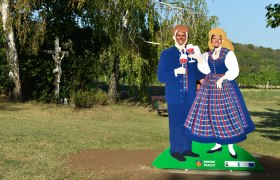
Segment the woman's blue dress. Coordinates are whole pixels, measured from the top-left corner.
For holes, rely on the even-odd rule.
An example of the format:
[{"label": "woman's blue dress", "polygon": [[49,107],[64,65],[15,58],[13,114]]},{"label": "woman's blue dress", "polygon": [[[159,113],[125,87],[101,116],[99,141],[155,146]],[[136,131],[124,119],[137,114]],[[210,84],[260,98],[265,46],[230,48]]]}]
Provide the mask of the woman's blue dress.
[{"label": "woman's blue dress", "polygon": [[216,83],[228,70],[225,64],[226,55],[228,54],[229,50],[225,48],[222,48],[218,59],[214,60],[212,57],[212,51],[209,51],[208,62],[211,72],[212,73],[207,74],[204,81],[201,86],[192,105],[185,123],[186,133],[191,136],[192,139],[199,142],[208,143],[231,144],[240,142],[246,139],[246,135],[255,129],[254,125],[248,111],[242,95],[238,86],[235,80],[224,80],[222,84],[222,89],[218,89]]}]

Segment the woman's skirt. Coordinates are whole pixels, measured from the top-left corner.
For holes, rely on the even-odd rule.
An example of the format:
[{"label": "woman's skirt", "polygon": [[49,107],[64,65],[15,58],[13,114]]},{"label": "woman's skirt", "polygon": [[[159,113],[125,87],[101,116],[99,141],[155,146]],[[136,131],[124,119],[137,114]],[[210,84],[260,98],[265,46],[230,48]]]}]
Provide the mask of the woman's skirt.
[{"label": "woman's skirt", "polygon": [[243,97],[237,84],[234,80],[230,81],[225,79],[222,84],[222,89],[218,89],[216,83],[219,78],[225,74],[208,74],[205,79],[200,88],[198,92],[190,110],[188,116],[184,125],[186,129],[186,133],[191,136],[192,139],[199,142],[208,143],[231,144],[235,143],[240,142],[246,139],[246,135],[254,130],[255,128],[246,106]]}]

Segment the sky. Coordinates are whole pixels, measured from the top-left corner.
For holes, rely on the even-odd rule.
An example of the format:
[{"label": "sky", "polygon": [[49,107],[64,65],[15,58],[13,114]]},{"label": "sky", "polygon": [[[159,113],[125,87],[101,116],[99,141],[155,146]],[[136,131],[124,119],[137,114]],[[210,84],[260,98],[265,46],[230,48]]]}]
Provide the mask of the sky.
[{"label": "sky", "polygon": [[207,5],[208,9],[208,16],[217,16],[219,19],[219,27],[223,29],[227,34],[228,39],[235,43],[246,44],[252,44],[256,46],[260,46],[268,48],[276,49],[280,49],[280,26],[274,29],[270,27],[266,28],[266,11],[265,7],[271,4],[275,4],[280,2],[279,0],[206,0]]}]

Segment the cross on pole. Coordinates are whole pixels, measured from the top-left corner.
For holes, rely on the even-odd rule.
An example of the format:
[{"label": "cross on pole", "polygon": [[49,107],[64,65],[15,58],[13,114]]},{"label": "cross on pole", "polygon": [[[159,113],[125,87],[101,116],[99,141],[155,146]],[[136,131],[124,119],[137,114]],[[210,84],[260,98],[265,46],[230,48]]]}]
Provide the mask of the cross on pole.
[{"label": "cross on pole", "polygon": [[55,95],[58,100],[59,98],[59,89],[60,89],[59,85],[62,73],[61,65],[62,61],[63,57],[64,59],[65,54],[68,55],[68,51],[61,51],[61,47],[59,45],[59,39],[56,35],[54,44],[55,46],[55,50],[47,50],[43,51],[46,52],[48,54],[52,54],[52,56],[54,60],[55,65],[55,69],[53,69],[53,73],[55,74],[55,79],[54,83],[55,87]]}]

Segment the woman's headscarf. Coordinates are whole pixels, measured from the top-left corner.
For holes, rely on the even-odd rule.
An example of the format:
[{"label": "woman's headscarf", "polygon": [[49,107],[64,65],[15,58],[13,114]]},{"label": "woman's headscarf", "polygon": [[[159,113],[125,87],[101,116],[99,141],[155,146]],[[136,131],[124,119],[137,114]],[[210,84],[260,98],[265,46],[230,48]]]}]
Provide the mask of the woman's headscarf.
[{"label": "woman's headscarf", "polygon": [[224,48],[226,48],[232,51],[234,51],[234,48],[232,44],[231,40],[227,39],[226,34],[224,30],[220,28],[214,28],[210,30],[209,33],[209,37],[208,46],[211,51],[212,49],[213,51],[214,47],[211,42],[211,39],[213,35],[217,35],[215,36],[220,35],[222,38],[222,42],[221,46]]}]

